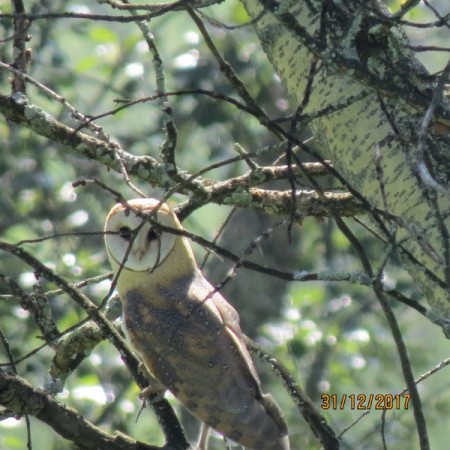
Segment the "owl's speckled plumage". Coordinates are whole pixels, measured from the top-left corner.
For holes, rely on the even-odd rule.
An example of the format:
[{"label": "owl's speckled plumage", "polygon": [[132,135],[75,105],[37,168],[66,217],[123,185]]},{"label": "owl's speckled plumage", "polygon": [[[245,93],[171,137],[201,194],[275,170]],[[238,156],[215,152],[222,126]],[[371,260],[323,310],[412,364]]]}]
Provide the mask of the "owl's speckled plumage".
[{"label": "owl's speckled plumage", "polygon": [[[154,231],[150,222],[144,224],[133,241],[130,235],[155,208],[159,202],[153,199],[136,199],[128,202],[128,207],[118,204],[112,208],[106,220],[105,231],[106,248],[115,273],[122,267],[117,286],[123,305],[124,326],[127,337],[142,359],[149,372],[183,404],[202,421],[227,437],[251,449],[266,450],[289,450],[287,426],[278,407],[270,395],[262,395],[259,379],[250,355],[242,340],[238,314],[202,275],[196,264],[188,239],[166,232]],[[154,217],[157,222],[173,228],[183,229],[175,215],[166,204],[162,204]],[[124,262],[126,251],[132,241],[132,248]]]}]

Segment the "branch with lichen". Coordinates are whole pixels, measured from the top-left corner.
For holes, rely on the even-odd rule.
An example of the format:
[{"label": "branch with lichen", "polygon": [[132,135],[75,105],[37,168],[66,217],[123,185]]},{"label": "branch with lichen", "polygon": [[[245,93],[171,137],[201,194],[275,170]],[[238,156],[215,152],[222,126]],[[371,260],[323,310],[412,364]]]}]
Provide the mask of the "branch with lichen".
[{"label": "branch with lichen", "polygon": [[[110,341],[120,353],[121,357],[140,388],[144,389],[148,383],[144,376],[138,370],[139,362],[117,330],[93,302],[80,290],[71,284],[32,255],[18,246],[0,241],[0,249],[15,256],[31,267],[38,277],[43,277],[57,286],[82,308],[98,327],[102,336]],[[187,449],[189,445],[182,428],[171,406],[165,399],[155,400],[152,404],[164,433],[167,443],[177,448]],[[7,379],[5,383],[12,383],[3,391],[0,385],[0,400],[1,404],[12,409],[18,413],[31,414],[46,421],[51,427],[55,422],[47,416],[48,409],[39,410],[42,402],[37,400],[36,408],[29,411],[20,399],[21,390],[18,394],[19,398],[17,402],[10,398],[14,390],[14,379]],[[95,431],[89,430],[89,423],[80,415],[74,412],[73,418],[79,417],[78,421],[72,423],[61,430],[58,428],[57,432],[66,438],[66,433],[70,431],[70,436],[77,433],[78,428],[88,427],[86,433]],[[29,389],[33,389],[33,395],[38,394],[37,390],[31,388],[21,381],[19,387],[24,387],[23,398],[27,398],[26,393]],[[47,392],[41,396],[48,396],[46,403],[52,407],[54,401]],[[94,447],[81,445],[82,448],[107,448],[104,446]],[[40,417],[41,411],[45,418]],[[30,405],[34,404],[28,399]],[[73,414],[69,411],[69,415]]]},{"label": "branch with lichen", "polygon": [[44,422],[60,435],[76,444],[78,448],[89,450],[159,450],[160,448],[137,441],[119,432],[110,435],[87,420],[75,410],[54,399],[46,392],[40,389],[34,388],[22,378],[10,372],[0,371],[0,404],[17,417],[26,414],[31,415]]},{"label": "branch with lichen", "polygon": [[[256,187],[266,182],[287,178],[289,169],[287,166],[276,166],[260,167],[256,170],[251,170],[242,176],[219,182],[200,176],[194,176],[180,170],[183,174],[183,181],[178,183],[168,176],[165,164],[150,156],[136,156],[123,150],[119,144],[100,140],[93,136],[76,130],[58,121],[37,106],[29,103],[27,98],[21,94],[10,97],[0,95],[0,111],[9,121],[21,124],[37,134],[67,147],[78,154],[116,171],[121,174],[125,170],[127,174],[150,184],[173,189],[181,194],[190,195],[196,192],[203,200],[201,204],[210,202],[275,214],[288,215],[291,209],[289,200],[290,191],[275,191]],[[334,205],[345,216],[366,213],[361,204],[350,193],[329,191],[325,201],[312,191],[298,189],[297,194],[297,212],[304,217],[309,216],[325,217],[329,215],[330,205]],[[314,175],[318,172],[326,173],[326,169],[318,163],[306,163],[303,167]],[[294,164],[291,170],[300,177],[300,170]]]}]

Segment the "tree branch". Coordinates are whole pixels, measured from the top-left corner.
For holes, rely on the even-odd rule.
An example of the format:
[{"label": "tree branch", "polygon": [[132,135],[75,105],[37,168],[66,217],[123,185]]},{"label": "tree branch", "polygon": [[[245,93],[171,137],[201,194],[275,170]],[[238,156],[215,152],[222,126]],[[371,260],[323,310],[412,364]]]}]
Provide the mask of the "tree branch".
[{"label": "tree branch", "polygon": [[159,450],[160,448],[139,442],[119,432],[112,436],[108,434],[88,421],[75,410],[55,400],[43,390],[33,388],[22,378],[11,373],[0,371],[0,404],[12,411],[17,416],[28,414],[34,416],[47,424],[63,437],[73,442],[82,449],[91,450]]},{"label": "tree branch", "polygon": [[[94,303],[78,289],[69,283],[62,277],[57,274],[42,263],[32,255],[19,247],[0,241],[0,249],[14,255],[22,260],[36,271],[37,276],[41,276],[54,283],[74,300],[92,319],[100,329],[102,333],[117,349],[120,353],[121,357],[140,388],[144,389],[148,383],[144,376],[138,370],[139,362],[129,348],[127,344],[114,327]],[[188,449],[189,445],[183,430],[170,404],[164,399],[153,402],[152,405],[163,430],[167,443],[176,448]]]},{"label": "tree branch", "polygon": [[340,446],[339,440],[336,436],[333,429],[329,426],[326,420],[316,408],[314,404],[285,367],[273,356],[266,352],[255,342],[246,336],[244,336],[245,343],[250,352],[267,363],[271,368],[283,381],[290,395],[315,434],[319,439],[326,450],[338,450]]},{"label": "tree branch", "polygon": [[[207,178],[187,175],[184,171],[183,181],[177,184],[166,174],[166,165],[149,156],[136,156],[124,151],[118,144],[105,142],[87,134],[75,130],[54,119],[38,107],[29,103],[25,96],[18,95],[13,97],[0,96],[0,110],[9,121],[23,125],[41,136],[68,147],[77,153],[97,162],[122,174],[125,168],[126,173],[154,185],[166,188],[174,188],[177,192],[188,195],[194,192],[202,191],[202,197],[216,203],[262,211],[272,214],[289,215],[291,210],[290,191],[277,191],[262,189],[252,189],[252,187],[269,181],[287,178],[288,166],[268,167],[259,168],[255,171],[250,171],[245,175],[221,182],[215,182]],[[325,201],[312,190],[296,190],[298,216],[313,216],[322,217],[329,216],[330,204],[335,204],[335,208],[345,216],[366,213],[361,204],[350,193],[328,192]],[[312,174],[323,171],[323,165],[320,170],[317,163],[305,164],[306,170],[311,169]],[[300,176],[302,172],[297,166],[292,165],[293,174]]]}]

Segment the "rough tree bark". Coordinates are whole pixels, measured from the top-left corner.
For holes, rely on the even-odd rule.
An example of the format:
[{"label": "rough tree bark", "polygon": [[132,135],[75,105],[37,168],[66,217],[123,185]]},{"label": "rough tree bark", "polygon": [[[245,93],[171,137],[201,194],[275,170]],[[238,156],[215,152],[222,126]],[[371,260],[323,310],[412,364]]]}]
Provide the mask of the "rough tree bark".
[{"label": "rough tree bark", "polygon": [[[450,64],[439,77],[431,77],[415,58],[408,47],[408,42],[394,18],[390,17],[377,0],[362,1],[354,0],[241,0],[251,17],[264,50],[282,79],[292,97],[299,105],[296,115],[299,126],[309,125],[313,131],[321,159],[331,160],[336,173],[360,205],[352,205],[350,216],[357,206],[368,215],[387,248],[398,255],[427,298],[433,310],[433,319],[450,337],[450,244],[449,239],[450,211],[450,165],[446,152],[450,142],[450,105],[442,94]],[[0,96],[0,110],[5,117],[120,172],[124,169],[128,173],[155,184],[173,188],[176,184],[167,174],[166,165],[151,157],[139,157],[126,153],[119,147],[74,130],[56,121],[33,105],[23,96],[22,75],[16,73],[14,97]],[[185,174],[185,183],[178,189],[189,194],[196,190],[211,201],[278,214],[288,214],[292,203],[289,191],[283,200],[256,188],[262,181],[255,176],[277,177],[274,168],[268,167],[219,184],[202,177],[191,180]],[[2,373],[2,404],[9,406],[14,412],[32,414],[52,424],[51,420],[42,415],[43,396],[9,373]],[[68,434],[65,424],[56,423],[59,433],[83,445],[100,445],[80,439],[79,433]],[[323,210],[337,209],[342,199],[322,196]],[[23,394],[18,404],[10,401],[20,388]],[[133,447],[137,445],[121,439],[115,444]],[[26,58],[15,63],[25,71]],[[298,208],[306,202],[305,193],[301,193]],[[48,398],[46,409],[59,406]],[[89,433],[101,433],[85,423]],[[29,409],[23,406],[27,395],[31,403]],[[287,173],[299,167],[281,168]],[[318,200],[311,194],[310,203]]]},{"label": "rough tree bark", "polygon": [[431,77],[414,57],[408,46],[409,40],[377,0],[362,2],[357,0],[344,2],[325,0],[304,1],[242,0],[254,24],[263,48],[291,95],[300,106],[297,115],[310,125],[321,150],[321,158],[332,160],[334,166],[370,210],[372,220],[381,236],[397,254],[426,297],[433,310],[432,320],[442,326],[446,335],[450,336],[450,254],[449,250],[450,204],[450,165],[446,153],[450,140],[450,105],[442,95],[445,71],[440,79]]}]

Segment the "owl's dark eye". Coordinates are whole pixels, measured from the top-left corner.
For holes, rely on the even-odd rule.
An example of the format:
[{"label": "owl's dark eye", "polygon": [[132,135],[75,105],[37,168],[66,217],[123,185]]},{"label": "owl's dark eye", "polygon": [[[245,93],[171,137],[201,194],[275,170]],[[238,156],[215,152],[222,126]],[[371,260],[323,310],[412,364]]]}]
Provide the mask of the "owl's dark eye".
[{"label": "owl's dark eye", "polygon": [[125,226],[120,228],[118,233],[120,237],[127,241],[130,241],[132,236],[132,230],[128,227]]},{"label": "owl's dark eye", "polygon": [[154,229],[150,229],[148,232],[147,237],[147,241],[150,242],[155,240],[158,239],[159,235],[158,231]]}]

